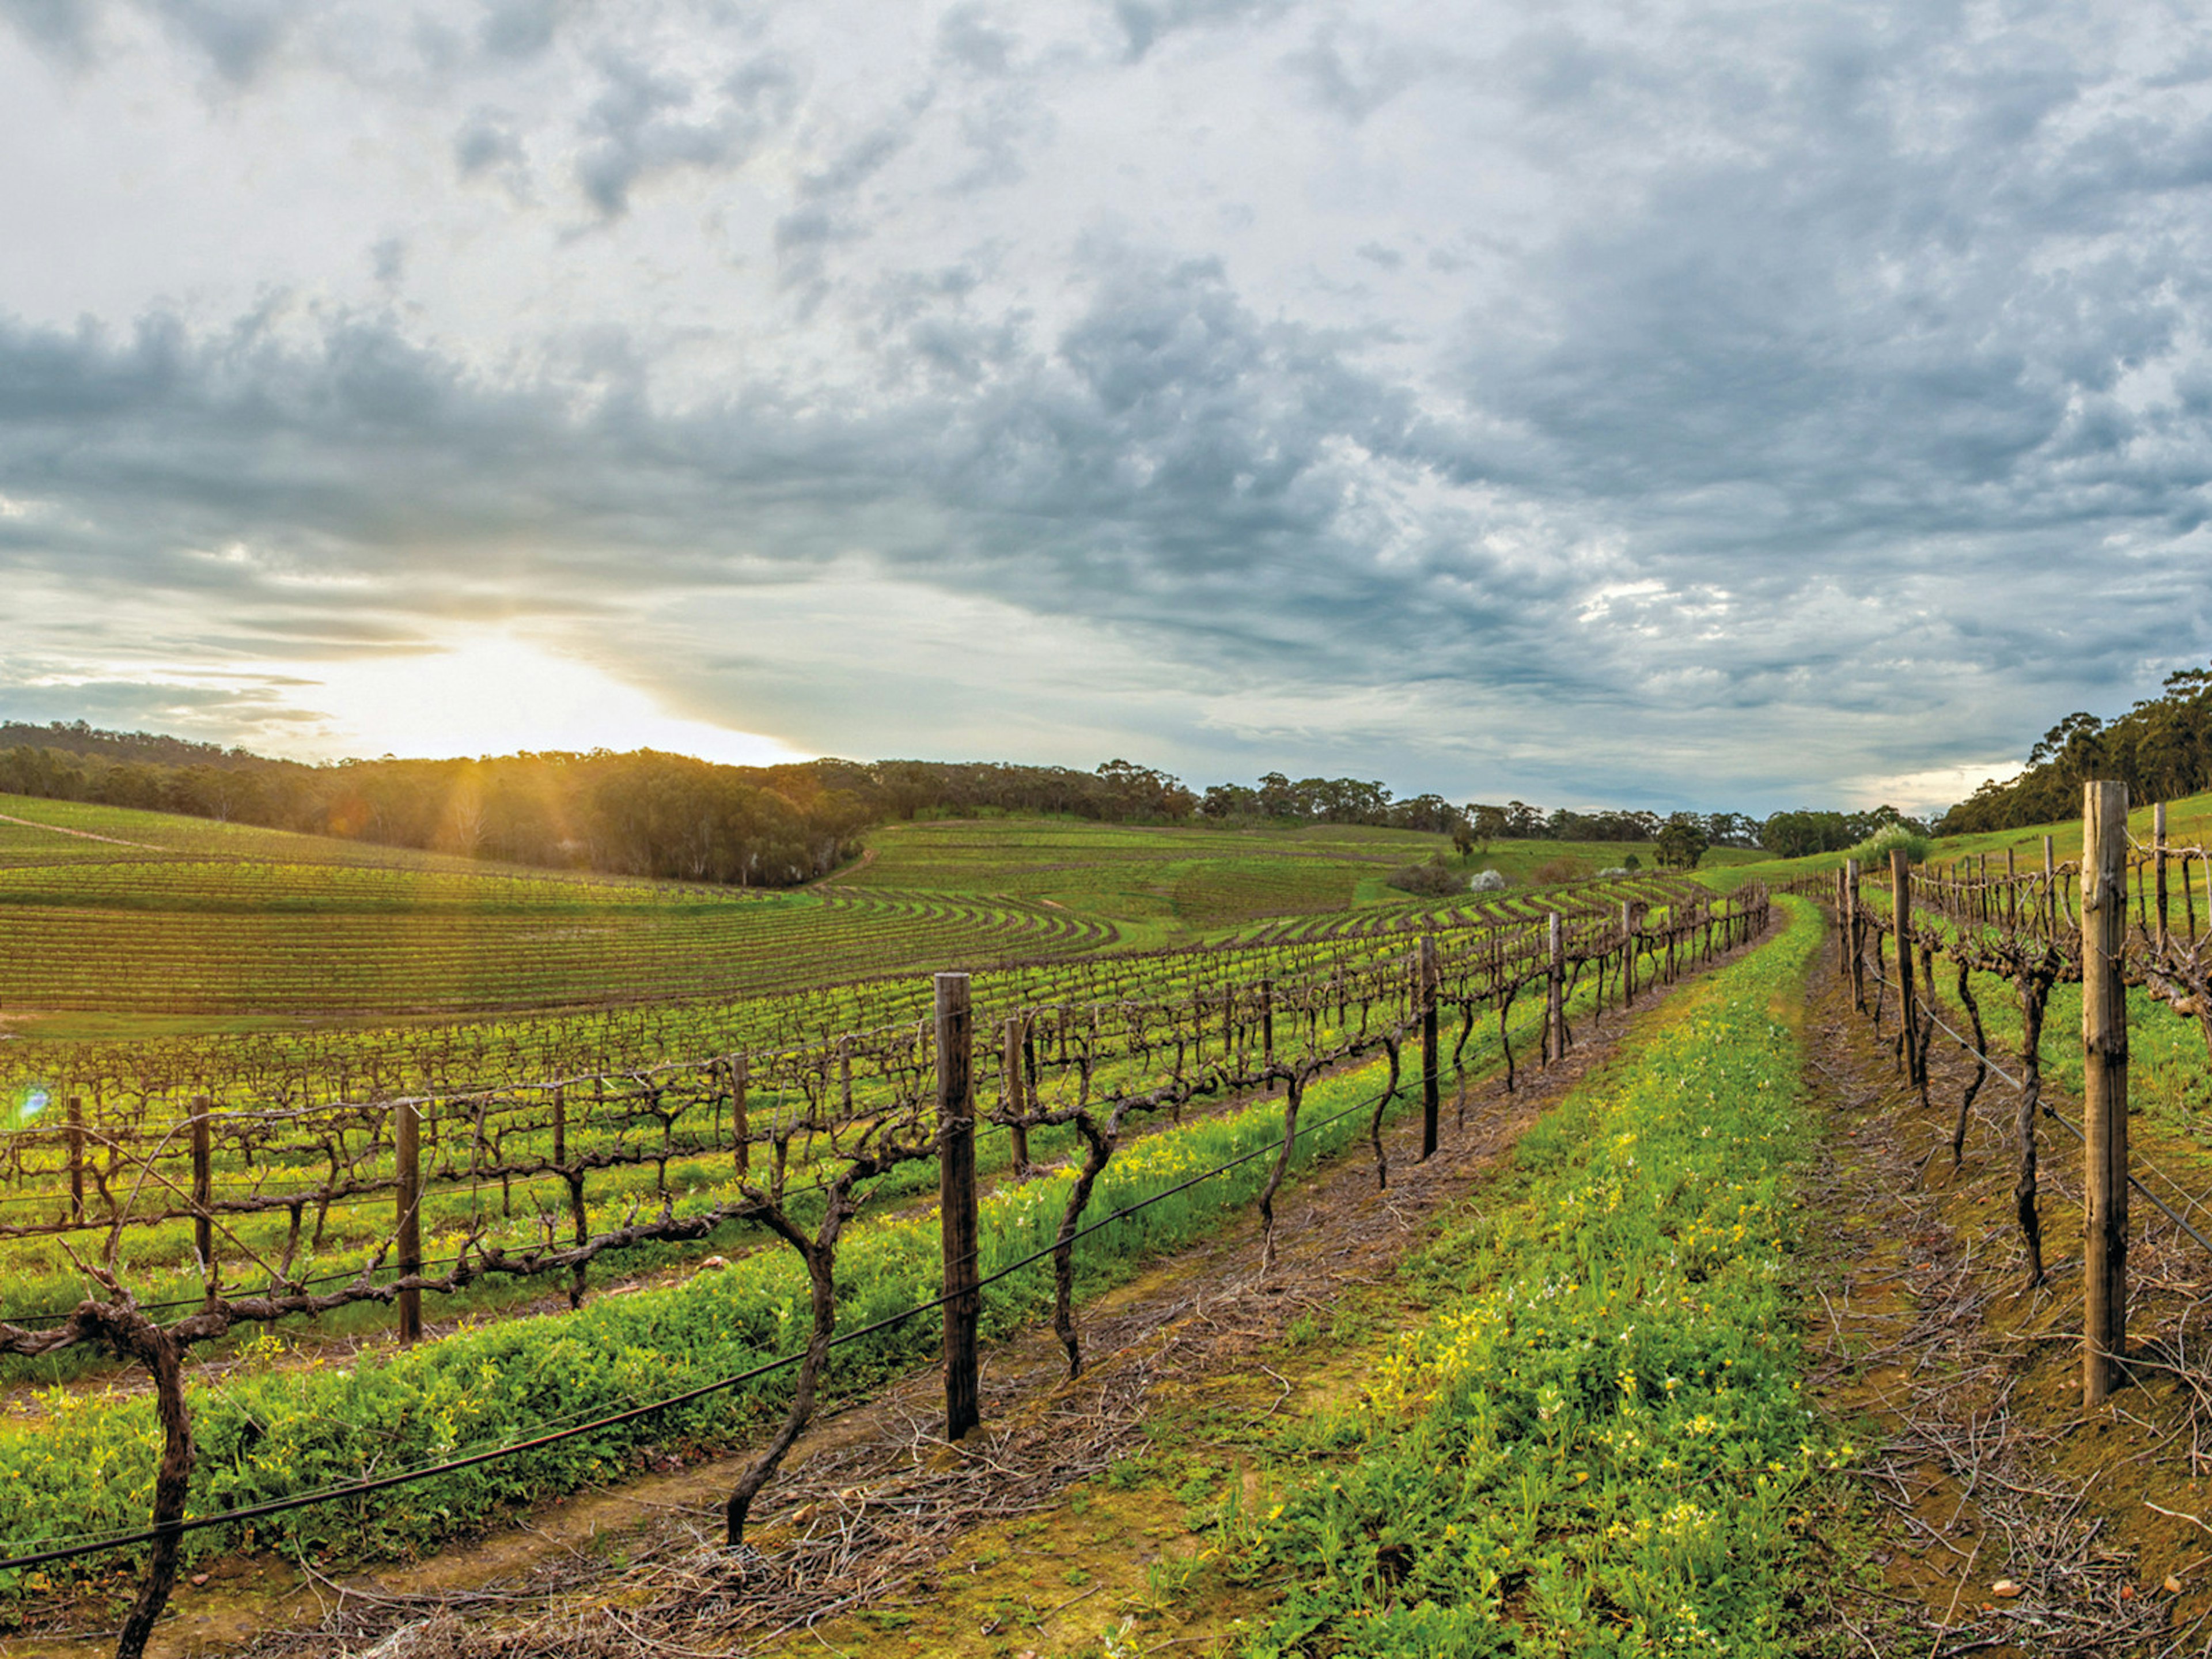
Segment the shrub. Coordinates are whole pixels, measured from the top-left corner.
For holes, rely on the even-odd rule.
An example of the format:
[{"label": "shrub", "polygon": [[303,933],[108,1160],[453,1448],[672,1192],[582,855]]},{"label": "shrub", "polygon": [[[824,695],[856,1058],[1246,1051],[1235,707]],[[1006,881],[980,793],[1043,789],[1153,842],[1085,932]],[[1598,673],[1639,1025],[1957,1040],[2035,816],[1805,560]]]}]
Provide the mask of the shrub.
[{"label": "shrub", "polygon": [[1466,890],[1464,879],[1448,868],[1440,854],[1424,863],[1403,867],[1392,872],[1386,879],[1388,885],[1403,891],[1425,896],[1442,896]]},{"label": "shrub", "polygon": [[1900,823],[1889,823],[1846,851],[1845,856],[1857,860],[1861,869],[1887,869],[1893,848],[1903,848],[1911,863],[1924,863],[1934,848],[1930,838]]},{"label": "shrub", "polygon": [[1557,884],[1583,880],[1588,877],[1588,866],[1579,859],[1563,854],[1553,857],[1537,866],[1533,873],[1539,884]]},{"label": "shrub", "polygon": [[1494,868],[1486,868],[1475,875],[1469,883],[1470,890],[1480,893],[1497,892],[1504,890],[1510,884],[1503,872]]},{"label": "shrub", "polygon": [[1625,878],[1629,872],[1626,866],[1617,866],[1601,869],[1596,872],[1596,879],[1606,880]]},{"label": "shrub", "polygon": [[1632,872],[1640,870],[1642,866],[1642,861],[1639,855],[1631,853],[1624,860],[1624,869]]}]

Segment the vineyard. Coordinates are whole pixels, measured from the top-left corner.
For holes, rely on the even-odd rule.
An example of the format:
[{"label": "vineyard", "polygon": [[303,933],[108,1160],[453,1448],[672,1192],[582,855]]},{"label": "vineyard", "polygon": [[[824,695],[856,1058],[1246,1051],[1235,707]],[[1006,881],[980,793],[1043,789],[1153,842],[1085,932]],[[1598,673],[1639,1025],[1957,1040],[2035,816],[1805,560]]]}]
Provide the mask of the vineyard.
[{"label": "vineyard", "polygon": [[[441,1655],[761,1651],[809,1631],[843,1650],[965,1650],[1018,1606],[900,1599],[951,1551],[981,1583],[1022,1533],[978,1525],[994,1502],[1124,1517],[1084,1550],[1050,1547],[1078,1595],[1022,1601],[1030,1644],[1061,1651],[1638,1651],[2197,1652],[2211,1617],[2188,1535],[2212,1469],[2212,1400],[2199,1364],[2212,1273],[2212,860],[2202,802],[2137,812],[2101,795],[2080,825],[1879,860],[1560,880],[1422,900],[1377,885],[1407,854],[1388,831],[1286,838],[1277,870],[1206,834],[960,821],[902,826],[869,863],[809,892],[754,896],[382,854],[353,861],[74,807],[9,839],[0,915],[155,918],[219,940],[234,920],[343,1021],[194,1030],[0,1042],[0,1631],[111,1632],[72,1651],[167,1652],[173,1605],[245,1560],[325,1587],[684,1464],[714,1472],[635,1563],[503,1581],[477,1624],[430,1597],[340,1600],[300,1654],[438,1623]],[[632,927],[667,955],[666,978],[574,1005],[520,951],[435,1004],[349,1003],[338,921],[387,954],[360,982],[440,958],[439,924]],[[821,1414],[878,1398],[910,1430],[829,1456],[811,1449]],[[100,1011],[155,961],[143,937],[86,981]],[[1177,1550],[1133,1570],[1115,1540],[1164,1508]],[[2063,1462],[2094,1413],[2111,1413],[2128,1455]],[[1115,1584],[1120,1621],[1074,1625],[1090,1582]],[[1348,1406],[1299,1389],[1315,1364],[1357,1378]],[[1177,1433],[1215,1449],[1153,1484]],[[574,1635],[616,1604],[637,1609],[584,1648]],[[1194,1356],[1172,1386],[1145,1342]],[[1167,1288],[1196,1261],[1211,1300]]]},{"label": "vineyard", "polygon": [[[908,1322],[944,1305],[951,1389],[953,1315],[963,1311],[971,1374],[981,1273],[1017,1281],[994,1301],[1023,1310],[1046,1295],[1073,1373],[1079,1369],[1073,1244],[1101,1224],[1109,1260],[1255,1193],[1272,1240],[1271,1199],[1291,1164],[1364,1135],[1386,1185],[1382,1121],[1403,1097],[1421,1105],[1424,1152],[1436,1148],[1442,1090],[1471,1065],[1540,1063],[1565,1051],[1574,1019],[1759,931],[1765,900],[1663,886],[1549,908],[1540,921],[1460,914],[1292,943],[1108,957],[732,1005],[738,1040],[685,1061],[614,1072],[543,1066],[544,1051],[426,1033],[386,1048],[369,1033],[158,1045],[11,1043],[19,1103],[0,1237],[53,1249],[45,1309],[33,1272],[19,1274],[3,1347],[27,1362],[104,1346],[145,1367],[165,1444],[155,1468],[114,1466],[118,1446],[154,1447],[109,1421],[139,1408],[65,1395],[11,1451],[0,1507],[12,1539],[45,1540],[3,1569],[16,1574],[110,1553],[126,1540],[154,1546],[120,1650],[141,1651],[185,1553],[293,1538],[404,1548],[511,1500],[598,1471],[640,1417],[702,1435],[722,1412],[788,1394],[784,1420],[729,1501],[730,1539],[810,1415],[832,1340],[871,1341],[844,1369],[896,1364]],[[489,1280],[546,1280],[582,1304],[592,1263],[610,1254],[708,1240],[736,1224],[757,1240],[712,1280],[725,1304],[696,1364],[738,1373],[639,1411],[573,1421],[640,1391],[641,1379],[582,1360],[575,1324],[529,1339],[502,1325],[492,1345],[540,1382],[460,1423],[436,1383],[483,1346],[458,1335],[373,1374],[276,1380],[274,1393],[188,1407],[181,1357],[242,1329],[396,1305],[403,1342],[420,1335],[422,1304]],[[913,1193],[936,1173],[946,1236],[933,1297],[911,1222],[892,1216],[844,1236],[864,1204]],[[435,1522],[404,1500],[331,1532],[368,1492],[435,1478]],[[653,1376],[665,1384],[701,1322],[657,1322]],[[540,1345],[562,1355],[562,1423],[549,1419]],[[1004,1184],[978,1201],[976,1127]],[[1084,1217],[1101,1184],[1133,1198],[1089,1228]],[[432,1467],[400,1477],[371,1474],[400,1449]],[[497,1431],[506,1444],[464,1455],[464,1426]],[[130,1492],[151,1508],[145,1539],[127,1534]],[[109,1301],[72,1300],[70,1277],[102,1285]],[[619,1326],[645,1309],[582,1310]],[[1136,1138],[1139,1124],[1166,1113],[1178,1126]],[[835,1340],[841,1303],[862,1325]],[[459,1481],[457,1471],[498,1462],[498,1474]],[[88,1522],[125,1534],[83,1540]]]}]

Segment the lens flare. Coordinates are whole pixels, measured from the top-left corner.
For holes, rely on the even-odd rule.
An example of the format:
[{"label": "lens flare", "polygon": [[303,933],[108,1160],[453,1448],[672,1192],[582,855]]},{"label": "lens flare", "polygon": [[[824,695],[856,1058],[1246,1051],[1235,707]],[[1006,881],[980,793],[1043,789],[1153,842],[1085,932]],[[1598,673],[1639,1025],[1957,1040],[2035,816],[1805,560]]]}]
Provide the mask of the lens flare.
[{"label": "lens flare", "polygon": [[10,1127],[18,1130],[32,1127],[51,1103],[47,1090],[34,1086],[25,1091],[15,1105],[11,1116]]}]

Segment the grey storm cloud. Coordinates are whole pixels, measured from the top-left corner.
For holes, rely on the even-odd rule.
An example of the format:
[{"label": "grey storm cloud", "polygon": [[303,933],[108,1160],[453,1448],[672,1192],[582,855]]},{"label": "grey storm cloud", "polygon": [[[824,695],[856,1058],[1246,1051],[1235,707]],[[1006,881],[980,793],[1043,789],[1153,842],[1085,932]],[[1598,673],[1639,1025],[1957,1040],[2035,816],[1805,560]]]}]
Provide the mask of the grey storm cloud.
[{"label": "grey storm cloud", "polygon": [[[2212,45],[2185,23],[2081,5],[2008,24],[1931,8],[1489,8],[1442,20],[1420,9],[1126,0],[1060,18],[969,3],[923,13],[669,10],[611,3],[486,5],[475,40],[387,111],[466,195],[364,194],[358,240],[323,266],[285,245],[224,290],[164,281],[155,232],[139,303],[76,316],[0,264],[0,566],[76,596],[158,592],[206,611],[209,651],[398,646],[457,617],[519,616],[639,629],[694,703],[752,696],[818,747],[884,751],[856,713],[810,726],[806,690],[828,678],[927,686],[975,732],[986,716],[912,606],[1096,646],[1132,749],[1218,775],[1370,756],[1410,786],[1544,798],[1776,805],[1923,775],[1954,794],[2070,707],[2113,708],[2212,648],[2203,534],[2212,471],[2207,191],[2212,185]],[[95,14],[51,0],[0,0],[24,47],[7,75],[146,74],[167,44],[213,69],[249,117],[261,82],[337,73],[329,15],[207,0]],[[684,633],[690,615],[836,615],[840,599],[906,656],[896,669],[791,627],[751,653]],[[1047,701],[1080,693],[1037,677],[1007,689]]]}]

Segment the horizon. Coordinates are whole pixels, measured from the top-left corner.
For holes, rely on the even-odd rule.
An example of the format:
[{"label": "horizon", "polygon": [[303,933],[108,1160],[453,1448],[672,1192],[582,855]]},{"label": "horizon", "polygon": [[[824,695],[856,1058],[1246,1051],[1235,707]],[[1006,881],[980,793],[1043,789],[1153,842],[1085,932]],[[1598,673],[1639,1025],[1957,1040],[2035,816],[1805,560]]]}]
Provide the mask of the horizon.
[{"label": "horizon", "polygon": [[[27,724],[0,711],[0,726],[78,734],[90,739],[173,741],[222,749],[226,755],[322,769],[358,764],[489,764],[501,761],[651,754],[745,769],[769,770],[785,766],[803,767],[818,763],[867,768],[909,764],[954,766],[1030,766],[1086,776],[1099,776],[1111,766],[1129,765],[1162,774],[1175,783],[1200,794],[1210,787],[1249,787],[1276,774],[1293,783],[1333,781],[1316,774],[1296,779],[1279,768],[1270,768],[1245,778],[1187,778],[1164,769],[1115,757],[1090,768],[1063,763],[1023,763],[977,755],[954,758],[899,756],[858,757],[808,756],[757,762],[716,761],[708,757],[644,744],[626,750],[590,749],[552,749],[441,755],[356,755],[313,759],[270,754],[158,732],[116,730],[92,726],[83,719]],[[1654,810],[1603,801],[1528,802],[1513,796],[1493,803],[1445,798],[1449,805],[1464,810],[1478,805],[1528,807],[1542,815],[1559,811],[1590,817]],[[1743,813],[1738,807],[1709,805],[1675,809],[1708,818],[1731,813],[1761,822],[1778,812],[1870,810],[1821,804],[1798,803],[1758,813]],[[1363,780],[1375,783],[1392,804],[1407,803],[1437,791],[1401,792],[1386,780]],[[1908,817],[1933,817],[1904,809]],[[1036,816],[1066,816],[1042,811]]]}]

